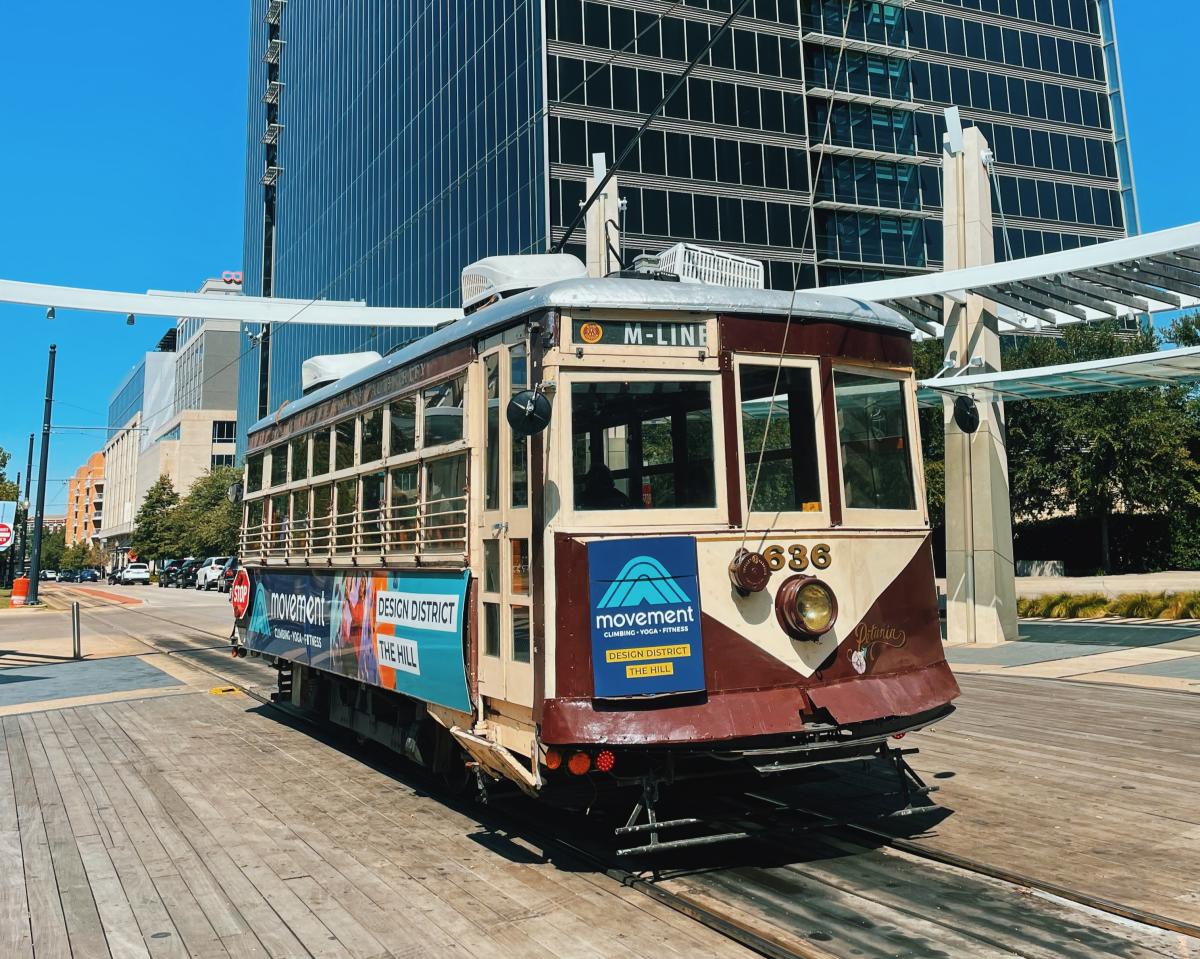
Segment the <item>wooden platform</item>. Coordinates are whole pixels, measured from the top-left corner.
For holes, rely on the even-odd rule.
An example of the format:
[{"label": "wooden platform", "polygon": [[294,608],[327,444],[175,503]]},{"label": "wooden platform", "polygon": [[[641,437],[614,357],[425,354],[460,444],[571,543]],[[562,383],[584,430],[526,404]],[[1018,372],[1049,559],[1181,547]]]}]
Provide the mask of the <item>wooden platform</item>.
[{"label": "wooden platform", "polygon": [[919,838],[925,844],[1194,924],[1200,924],[1200,703],[1194,694],[1042,679],[959,675],[963,694],[954,717],[907,740],[922,750],[912,763],[929,782],[942,788],[933,798],[952,813]]},{"label": "wooden platform", "polygon": [[559,868],[520,840],[483,830],[476,822],[305,734],[257,712],[255,702],[241,695],[195,692],[144,700],[27,713],[0,718],[0,955],[4,959],[141,959],[175,957],[447,957],[613,959],[746,956],[748,952],[642,895],[593,873]]}]

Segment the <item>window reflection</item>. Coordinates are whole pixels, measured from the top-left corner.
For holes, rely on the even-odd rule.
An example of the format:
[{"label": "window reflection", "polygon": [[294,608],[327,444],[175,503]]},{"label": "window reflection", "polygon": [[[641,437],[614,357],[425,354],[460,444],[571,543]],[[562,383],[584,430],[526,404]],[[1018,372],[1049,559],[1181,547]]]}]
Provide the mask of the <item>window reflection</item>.
[{"label": "window reflection", "polygon": [[835,393],[845,506],[852,509],[878,509],[911,510],[916,508],[903,381],[838,371],[835,375]]}]

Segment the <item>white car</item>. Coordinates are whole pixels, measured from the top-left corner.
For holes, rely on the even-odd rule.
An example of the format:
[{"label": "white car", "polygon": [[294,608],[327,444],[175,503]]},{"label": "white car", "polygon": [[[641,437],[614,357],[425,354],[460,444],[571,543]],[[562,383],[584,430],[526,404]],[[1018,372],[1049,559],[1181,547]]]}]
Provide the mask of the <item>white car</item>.
[{"label": "white car", "polygon": [[196,572],[195,588],[206,591],[219,587],[221,576],[225,565],[229,559],[228,555],[220,557],[210,557],[204,560]]},{"label": "white car", "polygon": [[150,574],[148,565],[144,563],[131,563],[122,570],[119,575],[119,583],[126,585],[140,584],[143,585],[149,585],[150,579]]},{"label": "white car", "polygon": [[39,575],[39,578],[43,581],[58,581],[58,573],[54,570],[42,570]]}]

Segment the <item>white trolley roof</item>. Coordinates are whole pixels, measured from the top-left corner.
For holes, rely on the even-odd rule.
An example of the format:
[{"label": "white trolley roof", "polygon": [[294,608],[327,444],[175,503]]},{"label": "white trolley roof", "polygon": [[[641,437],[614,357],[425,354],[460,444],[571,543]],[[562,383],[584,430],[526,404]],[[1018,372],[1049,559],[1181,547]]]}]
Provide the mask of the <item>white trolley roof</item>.
[{"label": "white trolley roof", "polygon": [[809,318],[885,328],[910,335],[915,331],[909,321],[891,308],[816,291],[790,293],[783,291],[734,288],[643,279],[613,278],[582,278],[557,282],[505,299],[446,326],[349,375],[298,400],[285,404],[280,410],[251,426],[250,434],[354,387],[369,381],[396,367],[403,367],[452,345],[507,327],[522,316],[548,309],[653,311],[659,313],[730,314],[786,317],[790,312],[798,323]]}]

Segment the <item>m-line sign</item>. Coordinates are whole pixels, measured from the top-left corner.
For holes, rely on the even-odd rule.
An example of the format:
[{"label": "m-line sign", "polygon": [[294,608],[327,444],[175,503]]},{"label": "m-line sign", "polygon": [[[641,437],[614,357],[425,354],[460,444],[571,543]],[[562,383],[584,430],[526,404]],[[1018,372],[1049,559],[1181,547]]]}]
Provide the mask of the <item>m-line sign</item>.
[{"label": "m-line sign", "polygon": [[695,322],[651,322],[631,321],[599,322],[591,320],[575,320],[573,328],[575,342],[587,345],[616,345],[651,348],[661,347],[705,348],[707,344],[707,323],[703,321]]}]

